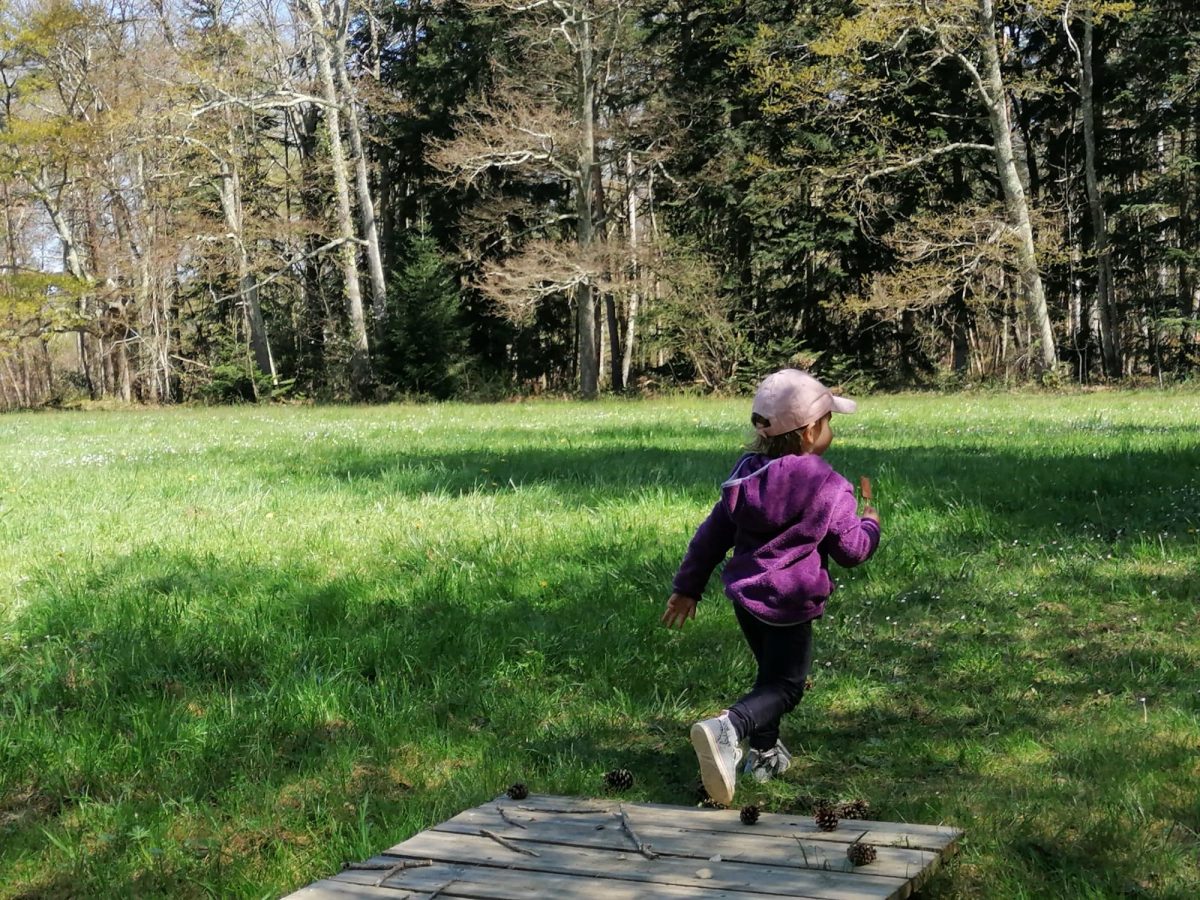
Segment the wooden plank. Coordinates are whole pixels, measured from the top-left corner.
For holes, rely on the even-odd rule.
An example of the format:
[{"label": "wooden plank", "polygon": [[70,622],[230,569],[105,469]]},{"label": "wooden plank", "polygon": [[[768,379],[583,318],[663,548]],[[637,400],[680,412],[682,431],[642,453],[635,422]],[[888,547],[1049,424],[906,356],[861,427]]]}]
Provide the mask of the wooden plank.
[{"label": "wooden plank", "polygon": [[[675,817],[685,812],[689,819],[694,816],[703,819],[718,820],[732,816],[736,818],[738,809],[725,810],[641,802],[632,802],[608,799],[589,799],[532,794],[518,802],[501,795],[491,802],[504,804],[508,809],[530,809],[583,812],[595,810],[614,811],[620,807],[651,811],[655,814]],[[909,823],[876,822],[877,826],[890,826],[898,832],[915,837],[919,836],[936,841],[950,835],[960,835],[961,831],[950,826]],[[801,813],[779,814],[797,821],[812,818]],[[874,820],[844,820],[849,823]]]},{"label": "wooden plank", "polygon": [[[568,875],[529,870],[514,870],[482,866],[451,865],[403,872],[387,882],[389,887],[412,891],[416,897],[438,890],[437,897],[458,898],[481,898],[485,900],[529,900],[533,898],[571,898],[575,900],[643,900],[650,897],[659,900],[688,900],[699,897],[703,900],[764,900],[763,894],[712,888],[697,890],[689,887],[596,877],[585,872]],[[345,872],[337,877],[352,882],[367,882],[368,872]],[[389,857],[376,857],[377,861],[386,862]],[[353,888],[355,884],[343,883],[343,887]],[[345,896],[337,896],[335,900],[345,900]],[[399,896],[392,890],[391,897]]]},{"label": "wooden plank", "polygon": [[368,900],[417,900],[428,896],[429,891],[423,891],[415,894],[408,890],[398,891],[394,888],[373,886],[373,882],[360,884],[331,878],[317,882],[288,895],[284,900],[353,900],[358,897]]},{"label": "wooden plank", "polygon": [[[654,852],[668,856],[705,860],[718,853],[724,860],[755,864],[852,872],[863,875],[914,878],[938,858],[936,852],[878,845],[878,860],[857,870],[844,854],[849,841],[834,843],[802,839],[793,832],[772,833],[739,824],[739,832],[698,832],[690,829],[690,813],[679,814],[672,826],[649,824],[640,818],[644,811],[631,805],[626,810],[640,839],[650,844]],[[583,815],[566,815],[507,809],[508,819],[502,818],[494,804],[469,810],[437,826],[433,830],[472,835],[486,830],[520,846],[561,845],[634,852],[638,849],[615,814],[606,812]],[[864,839],[874,844],[869,832]]]},{"label": "wooden plank", "polygon": [[435,830],[421,833],[386,851],[386,855],[433,859],[439,862],[503,867],[511,869],[567,874],[589,873],[598,878],[682,886],[694,891],[719,889],[769,895],[834,900],[890,900],[907,896],[911,889],[910,881],[900,877],[868,876],[853,872],[757,864],[720,860],[682,859],[664,856],[650,861],[633,850],[619,851],[541,843],[535,845],[538,857],[517,853],[483,836]]},{"label": "wooden plank", "polygon": [[[853,842],[864,831],[870,830],[868,841],[879,847],[890,846],[945,852],[951,848],[963,834],[961,830],[947,826],[884,822],[872,820],[841,820],[836,831],[824,832],[817,828],[812,817],[800,814],[780,814],[763,812],[755,829],[759,833],[788,835],[799,833],[807,840],[823,840],[846,844]],[[591,810],[601,809],[612,813],[622,806],[639,821],[675,826],[686,820],[688,830],[722,832],[747,830],[740,822],[739,810],[691,809],[684,807],[644,803],[623,803],[606,800],[581,800],[574,798],[533,795],[519,802],[500,798],[496,801],[513,815],[550,809]],[[563,814],[571,819],[580,812]]]}]

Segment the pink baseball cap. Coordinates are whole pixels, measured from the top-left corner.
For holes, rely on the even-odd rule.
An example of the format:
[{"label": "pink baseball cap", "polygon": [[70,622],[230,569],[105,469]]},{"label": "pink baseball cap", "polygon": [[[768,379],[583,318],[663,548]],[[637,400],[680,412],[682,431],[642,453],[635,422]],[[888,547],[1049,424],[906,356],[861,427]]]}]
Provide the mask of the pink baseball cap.
[{"label": "pink baseball cap", "polygon": [[856,403],[850,399],[836,396],[823,384],[811,375],[796,369],[784,369],[769,375],[760,385],[753,400],[752,412],[767,420],[766,424],[755,424],[756,431],[763,437],[773,437],[793,431],[819,420],[829,412],[852,413],[856,411]]}]

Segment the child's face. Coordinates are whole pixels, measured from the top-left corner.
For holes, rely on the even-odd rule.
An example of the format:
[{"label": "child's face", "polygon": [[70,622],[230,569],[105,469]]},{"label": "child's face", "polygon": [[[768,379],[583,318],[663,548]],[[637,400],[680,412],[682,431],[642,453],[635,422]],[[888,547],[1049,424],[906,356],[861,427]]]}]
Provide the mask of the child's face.
[{"label": "child's face", "polygon": [[831,414],[827,413],[821,420],[804,427],[801,437],[802,451],[807,454],[823,455],[831,444],[833,436],[831,428]]}]

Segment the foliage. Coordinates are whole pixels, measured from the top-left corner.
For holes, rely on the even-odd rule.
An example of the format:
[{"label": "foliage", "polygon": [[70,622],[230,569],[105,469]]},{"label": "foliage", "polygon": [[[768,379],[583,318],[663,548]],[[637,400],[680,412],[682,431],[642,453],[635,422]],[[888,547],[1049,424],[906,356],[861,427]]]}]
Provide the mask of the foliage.
[{"label": "foliage", "polygon": [[188,395],[206,403],[224,404],[251,403],[272,397],[272,383],[270,377],[258,371],[243,346],[226,340],[214,356],[212,365],[197,371],[190,377],[187,385]]},{"label": "foliage", "polygon": [[[405,391],[385,334],[367,334],[353,306],[343,247],[378,246],[384,271],[401,272],[415,235],[435,240],[454,285],[473,363],[470,379],[434,390],[571,391],[601,368],[599,387],[617,389],[646,375],[719,389],[747,386],[766,363],[803,344],[878,384],[915,385],[1028,377],[1047,347],[1071,364],[1070,379],[1188,377],[1200,355],[1200,138],[1196,130],[1200,50],[1189,0],[1035,2],[828,0],[799,6],[754,0],[683,5],[641,0],[519,5],[473,0],[436,4],[316,3],[325,30],[283,18],[279,4],[153,3],[131,16],[120,5],[61,0],[0,6],[0,203],[4,271],[75,279],[44,311],[4,316],[7,353],[23,360],[50,333],[80,329],[73,349],[51,355],[46,378],[0,366],[0,404],[49,402],[62,372],[78,372],[94,399],[159,402],[193,399],[233,340],[274,384],[293,380],[314,399],[361,396],[369,355],[377,378]],[[314,60],[330,34],[348,39],[337,87],[344,138],[360,137],[366,158],[346,220],[335,183],[329,113]],[[990,11],[1005,103],[988,105],[986,20]],[[680,246],[703,260],[703,285],[670,259]],[[1085,105],[1082,88],[1084,35],[1094,84]],[[1005,126],[1016,174],[994,152]],[[1036,282],[1044,295],[1048,332],[1037,327]]]},{"label": "foliage", "polygon": [[462,320],[459,292],[435,242],[429,236],[419,235],[410,242],[402,269],[391,283],[387,318],[378,358],[378,377],[406,394],[445,399],[456,393],[468,362],[466,333]]},{"label": "foliage", "polygon": [[650,344],[653,349],[661,349],[672,357],[681,357],[687,361],[696,380],[709,390],[722,390],[732,387],[749,349],[745,331],[737,322],[733,298],[718,287],[720,279],[716,267],[700,253],[685,247],[665,248],[661,256],[651,264],[656,277],[666,289],[656,304],[656,328]]},{"label": "foliage", "polygon": [[79,298],[83,288],[72,277],[39,272],[10,271],[0,274],[0,347],[12,347],[18,345],[22,339],[34,337],[43,338],[51,334],[79,327],[84,324],[79,313]]}]

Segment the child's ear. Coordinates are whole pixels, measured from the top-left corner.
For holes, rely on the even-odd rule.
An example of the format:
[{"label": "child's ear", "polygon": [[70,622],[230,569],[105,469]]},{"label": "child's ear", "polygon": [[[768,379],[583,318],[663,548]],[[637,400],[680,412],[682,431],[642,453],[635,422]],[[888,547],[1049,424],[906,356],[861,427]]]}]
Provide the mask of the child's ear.
[{"label": "child's ear", "polygon": [[805,453],[814,445],[817,439],[820,426],[820,420],[805,426],[801,429],[801,448]]}]

